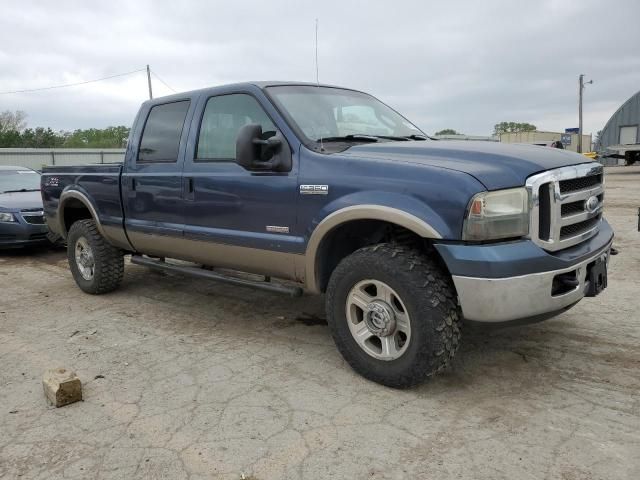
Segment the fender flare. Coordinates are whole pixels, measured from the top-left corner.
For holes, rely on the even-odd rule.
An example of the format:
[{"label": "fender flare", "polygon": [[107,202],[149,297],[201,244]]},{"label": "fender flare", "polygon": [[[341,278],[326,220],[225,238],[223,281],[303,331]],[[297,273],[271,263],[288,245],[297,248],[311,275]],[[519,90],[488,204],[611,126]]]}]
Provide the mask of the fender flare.
[{"label": "fender flare", "polygon": [[83,193],[77,190],[66,190],[61,194],[59,202],[58,213],[58,227],[63,238],[66,239],[68,234],[65,226],[64,217],[64,212],[65,204],[71,199],[79,200],[89,211],[93,219],[100,234],[104,237],[105,235],[103,227],[98,216],[97,212],[90,199]]},{"label": "fender flare", "polygon": [[428,223],[414,215],[398,209],[381,205],[368,204],[345,207],[332,213],[323,219],[316,227],[311,235],[306,249],[304,270],[306,287],[311,292],[320,293],[317,276],[317,257],[320,246],[327,235],[337,227],[345,223],[356,220],[375,220],[386,221],[404,227],[422,237],[432,239],[438,239],[442,238],[439,232]]}]

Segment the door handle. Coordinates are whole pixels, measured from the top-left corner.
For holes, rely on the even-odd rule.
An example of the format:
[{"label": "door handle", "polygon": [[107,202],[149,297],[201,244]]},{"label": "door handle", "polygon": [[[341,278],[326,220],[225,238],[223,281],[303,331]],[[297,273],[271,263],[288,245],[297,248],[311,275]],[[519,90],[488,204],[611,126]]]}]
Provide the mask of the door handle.
[{"label": "door handle", "polygon": [[136,181],[135,177],[130,177],[130,189],[131,191],[135,191],[136,189]]},{"label": "door handle", "polygon": [[190,201],[195,199],[195,195],[194,190],[195,190],[194,183],[194,179],[191,177],[185,177],[184,179],[185,199]]}]

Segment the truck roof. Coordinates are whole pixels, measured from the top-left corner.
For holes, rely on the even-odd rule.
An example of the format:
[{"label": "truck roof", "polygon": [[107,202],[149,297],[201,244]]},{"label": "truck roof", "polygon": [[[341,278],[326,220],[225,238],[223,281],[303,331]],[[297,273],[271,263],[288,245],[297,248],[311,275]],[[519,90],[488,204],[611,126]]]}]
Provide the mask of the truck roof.
[{"label": "truck roof", "polygon": [[251,87],[257,87],[261,89],[274,86],[314,86],[332,88],[339,88],[347,90],[359,91],[354,89],[328,84],[294,81],[249,81],[209,87],[183,92],[161,97],[157,97],[143,103],[149,103],[153,104],[157,102],[164,102],[171,99],[187,98],[202,93],[222,93],[229,90]]}]

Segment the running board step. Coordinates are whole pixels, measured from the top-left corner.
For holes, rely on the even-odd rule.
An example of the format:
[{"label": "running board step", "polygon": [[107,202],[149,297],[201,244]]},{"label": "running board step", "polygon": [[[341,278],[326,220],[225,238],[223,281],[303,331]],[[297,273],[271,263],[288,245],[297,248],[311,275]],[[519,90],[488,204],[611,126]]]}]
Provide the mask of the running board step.
[{"label": "running board step", "polygon": [[131,255],[131,263],[141,265],[155,269],[174,272],[190,276],[208,279],[227,283],[240,286],[252,287],[279,293],[287,294],[293,297],[298,297],[302,295],[303,291],[301,287],[290,286],[278,284],[274,284],[269,281],[257,281],[239,278],[234,276],[227,275],[198,267],[193,267],[170,264],[162,260],[158,260],[138,255]]}]

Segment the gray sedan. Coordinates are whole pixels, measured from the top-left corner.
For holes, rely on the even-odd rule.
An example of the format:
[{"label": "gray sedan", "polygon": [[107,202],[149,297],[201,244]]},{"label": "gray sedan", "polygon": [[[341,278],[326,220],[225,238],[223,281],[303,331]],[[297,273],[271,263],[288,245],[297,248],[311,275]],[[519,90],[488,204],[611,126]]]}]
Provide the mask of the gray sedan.
[{"label": "gray sedan", "polygon": [[12,166],[0,166],[0,248],[16,247],[50,243],[48,239],[48,229],[43,216],[43,205],[40,190],[40,173],[24,167]]}]

